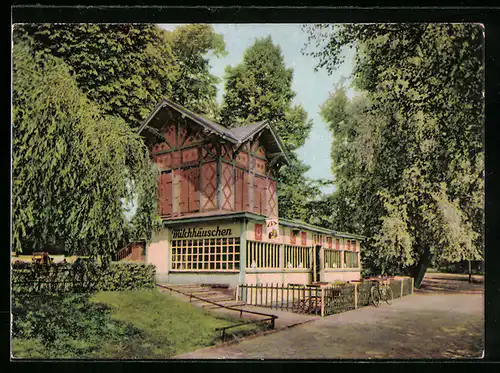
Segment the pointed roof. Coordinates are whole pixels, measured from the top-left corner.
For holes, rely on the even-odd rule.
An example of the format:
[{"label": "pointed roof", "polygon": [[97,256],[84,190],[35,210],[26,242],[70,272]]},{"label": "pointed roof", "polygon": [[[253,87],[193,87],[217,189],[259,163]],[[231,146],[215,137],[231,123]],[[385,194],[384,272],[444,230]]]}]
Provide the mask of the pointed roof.
[{"label": "pointed roof", "polygon": [[260,135],[267,147],[271,149],[271,153],[281,156],[287,164],[290,164],[285,147],[272,125],[266,120],[230,129],[219,124],[209,119],[202,115],[193,112],[167,99],[162,99],[156,106],[152,112],[140,126],[138,132],[140,133],[147,127],[153,128],[158,120],[160,113],[168,107],[176,111],[201,126],[205,129],[226,140],[238,146],[247,141],[257,134],[261,134]]}]

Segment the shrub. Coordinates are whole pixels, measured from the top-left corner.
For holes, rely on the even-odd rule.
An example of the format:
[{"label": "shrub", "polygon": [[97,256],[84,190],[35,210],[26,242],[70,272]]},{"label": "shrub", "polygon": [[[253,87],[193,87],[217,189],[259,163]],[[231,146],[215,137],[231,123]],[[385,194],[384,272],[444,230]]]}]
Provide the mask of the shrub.
[{"label": "shrub", "polygon": [[127,290],[150,289],[155,288],[155,266],[141,263],[111,263],[107,268],[91,259],[79,259],[71,264],[65,262],[61,263],[41,264],[34,262],[30,263],[24,262],[15,262],[12,266],[12,288],[14,293],[46,293],[57,294],[70,292],[77,293],[93,292],[99,290]]}]

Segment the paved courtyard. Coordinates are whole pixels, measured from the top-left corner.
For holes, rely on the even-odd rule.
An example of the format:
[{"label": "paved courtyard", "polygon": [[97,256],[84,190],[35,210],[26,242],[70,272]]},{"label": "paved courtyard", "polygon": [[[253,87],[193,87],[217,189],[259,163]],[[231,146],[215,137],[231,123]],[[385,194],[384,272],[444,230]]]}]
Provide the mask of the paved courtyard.
[{"label": "paved courtyard", "polygon": [[237,344],[207,348],[176,357],[182,359],[349,359],[461,358],[481,358],[484,338],[483,295],[481,291],[465,293],[455,292],[428,292],[424,290],[403,298],[394,300],[392,305],[382,304],[378,309],[371,306],[327,317],[275,333],[242,341]]}]

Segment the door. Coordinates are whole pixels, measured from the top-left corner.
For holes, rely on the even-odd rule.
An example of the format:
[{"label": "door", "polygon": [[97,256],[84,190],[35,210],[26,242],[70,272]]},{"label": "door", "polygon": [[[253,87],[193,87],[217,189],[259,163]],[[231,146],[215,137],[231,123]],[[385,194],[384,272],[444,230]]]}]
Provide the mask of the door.
[{"label": "door", "polygon": [[320,245],[315,245],[314,248],[313,272],[313,281],[315,282],[319,282],[320,280],[321,266],[322,261],[321,258],[321,250],[322,246]]}]

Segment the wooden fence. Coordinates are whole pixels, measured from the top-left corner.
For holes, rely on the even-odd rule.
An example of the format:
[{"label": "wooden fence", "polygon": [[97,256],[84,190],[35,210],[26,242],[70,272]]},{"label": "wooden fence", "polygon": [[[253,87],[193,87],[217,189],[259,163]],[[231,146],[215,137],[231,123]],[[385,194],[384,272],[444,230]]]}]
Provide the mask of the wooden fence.
[{"label": "wooden fence", "polygon": [[[248,284],[240,285],[237,290],[237,299],[245,301],[249,305],[289,311],[300,313],[304,313],[325,316],[350,310],[369,305],[371,300],[370,297],[370,290],[373,285],[371,282],[360,282],[358,283],[350,283],[339,285],[330,285],[326,286],[290,284],[286,285],[278,284]],[[402,297],[413,293],[413,284],[411,278],[393,279],[390,284],[393,294],[394,299]]]}]

